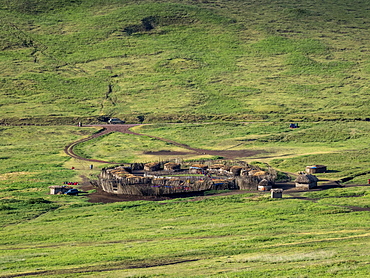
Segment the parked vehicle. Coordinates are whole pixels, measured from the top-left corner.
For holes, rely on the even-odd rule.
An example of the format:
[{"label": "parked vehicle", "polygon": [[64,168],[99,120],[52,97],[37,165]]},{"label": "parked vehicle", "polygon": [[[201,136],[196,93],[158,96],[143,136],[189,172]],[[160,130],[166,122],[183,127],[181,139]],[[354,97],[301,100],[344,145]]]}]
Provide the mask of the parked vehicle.
[{"label": "parked vehicle", "polygon": [[63,194],[67,195],[77,195],[80,191],[77,189],[73,188],[71,189],[70,189]]},{"label": "parked vehicle", "polygon": [[126,122],[118,118],[110,118],[108,121],[109,124],[123,124]]}]

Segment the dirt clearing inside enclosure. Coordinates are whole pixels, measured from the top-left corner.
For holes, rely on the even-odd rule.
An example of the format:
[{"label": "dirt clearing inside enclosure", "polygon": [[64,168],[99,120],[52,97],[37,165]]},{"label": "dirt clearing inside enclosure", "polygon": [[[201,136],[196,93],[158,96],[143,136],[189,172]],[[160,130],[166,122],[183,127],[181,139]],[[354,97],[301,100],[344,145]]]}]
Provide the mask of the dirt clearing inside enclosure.
[{"label": "dirt clearing inside enclosure", "polygon": [[[208,150],[198,149],[197,153],[205,154],[207,155],[218,156],[223,158],[232,160],[234,159],[253,156],[262,152],[258,151],[240,150]],[[184,152],[174,151],[160,150],[162,151],[151,152],[151,151],[143,153],[145,154],[161,156],[175,156],[190,155],[195,153],[193,152]]]}]

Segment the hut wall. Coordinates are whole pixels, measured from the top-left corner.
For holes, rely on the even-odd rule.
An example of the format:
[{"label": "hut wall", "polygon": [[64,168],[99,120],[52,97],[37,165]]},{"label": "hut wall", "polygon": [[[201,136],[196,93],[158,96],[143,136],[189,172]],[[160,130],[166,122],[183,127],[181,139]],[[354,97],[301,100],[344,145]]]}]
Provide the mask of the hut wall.
[{"label": "hut wall", "polygon": [[276,189],[271,189],[271,198],[282,198],[283,190],[283,189],[278,188]]},{"label": "hut wall", "polygon": [[131,169],[134,170],[143,170],[144,168],[144,164],[142,163],[132,163],[131,165]]},{"label": "hut wall", "polygon": [[49,187],[50,191],[51,196],[52,195],[63,194],[68,191],[68,190],[72,188],[71,186],[51,186]]},{"label": "hut wall", "polygon": [[317,187],[317,182],[305,183],[300,183],[296,182],[295,185],[297,188],[308,189],[314,188]]},{"label": "hut wall", "polygon": [[238,188],[242,190],[257,190],[258,186],[258,182],[257,180],[255,181],[252,177],[252,179],[248,177],[249,178],[245,178],[237,177],[235,180],[235,182]]},{"label": "hut wall", "polygon": [[307,166],[306,169],[306,173],[310,174],[321,173],[325,173],[327,171],[327,167],[323,165],[315,165],[311,166]]},{"label": "hut wall", "polygon": [[158,164],[146,165],[148,164],[144,165],[144,171],[159,171],[161,169],[160,164]]},{"label": "hut wall", "polygon": [[164,164],[164,170],[169,171],[180,171],[181,169],[181,165],[177,163],[168,163]]}]

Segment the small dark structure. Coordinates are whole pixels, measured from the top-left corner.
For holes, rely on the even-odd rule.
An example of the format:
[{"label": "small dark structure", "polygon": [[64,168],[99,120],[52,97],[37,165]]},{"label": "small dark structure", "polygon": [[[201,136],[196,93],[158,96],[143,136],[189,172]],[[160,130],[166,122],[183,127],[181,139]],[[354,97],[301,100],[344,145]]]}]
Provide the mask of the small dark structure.
[{"label": "small dark structure", "polygon": [[155,162],[151,163],[148,163],[144,165],[144,171],[157,171],[161,169],[161,166],[159,162]]},{"label": "small dark structure", "polygon": [[325,173],[327,170],[327,166],[323,165],[313,165],[311,166],[306,166],[306,173],[310,174],[321,173]]},{"label": "small dark structure", "polygon": [[181,169],[181,165],[178,163],[173,162],[169,162],[165,164],[164,165],[164,170],[167,171],[180,171]]},{"label": "small dark structure", "polygon": [[297,124],[293,123],[291,123],[290,126],[291,129],[298,128],[299,128],[298,122]]},{"label": "small dark structure", "polygon": [[239,176],[241,172],[241,171],[243,168],[239,166],[233,166],[230,168],[230,172],[235,176]]},{"label": "small dark structure", "polygon": [[270,183],[267,179],[262,179],[258,184],[258,190],[261,191],[270,191],[272,189],[272,185]]},{"label": "small dark structure", "polygon": [[189,167],[189,173],[196,174],[201,174],[208,169],[208,166],[203,164],[195,164]]},{"label": "small dark structure", "polygon": [[49,186],[51,196],[52,195],[57,195],[64,194],[69,190],[74,188],[70,186],[69,186]]},{"label": "small dark structure", "polygon": [[211,169],[215,169],[218,170],[223,168],[224,167],[226,166],[223,164],[212,164],[212,166],[211,164],[209,168]]},{"label": "small dark structure", "polygon": [[109,124],[123,124],[126,122],[118,118],[110,118],[108,121]]},{"label": "small dark structure", "polygon": [[283,189],[279,188],[275,188],[277,189],[271,189],[271,198],[282,198]]},{"label": "small dark structure", "polygon": [[295,181],[296,188],[309,189],[317,187],[318,178],[316,176],[309,174],[300,174]]}]

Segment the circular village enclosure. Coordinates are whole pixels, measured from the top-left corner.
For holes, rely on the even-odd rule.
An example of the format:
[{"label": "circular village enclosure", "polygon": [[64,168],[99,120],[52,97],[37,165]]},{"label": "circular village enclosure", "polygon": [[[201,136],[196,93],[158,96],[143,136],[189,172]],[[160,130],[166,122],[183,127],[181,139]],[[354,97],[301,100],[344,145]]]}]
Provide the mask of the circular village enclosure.
[{"label": "circular village enclosure", "polygon": [[263,170],[259,166],[250,165],[242,161],[203,161],[200,163],[194,163],[156,162],[144,164],[136,163],[129,166],[116,166],[102,169],[95,184],[104,191],[109,193],[118,194],[144,196],[160,196],[176,194],[204,192],[210,190],[269,190],[274,186],[277,175],[276,171],[269,167]]}]

